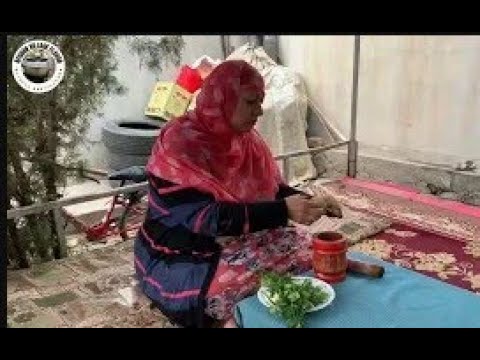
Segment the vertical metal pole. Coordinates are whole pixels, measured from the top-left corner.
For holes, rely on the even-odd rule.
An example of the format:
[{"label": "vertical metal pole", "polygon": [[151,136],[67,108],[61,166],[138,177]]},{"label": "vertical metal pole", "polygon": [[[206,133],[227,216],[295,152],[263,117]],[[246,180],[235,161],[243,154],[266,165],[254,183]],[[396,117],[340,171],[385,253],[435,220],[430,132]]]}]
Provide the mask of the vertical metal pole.
[{"label": "vertical metal pole", "polygon": [[227,47],[226,36],[228,35],[221,35],[220,38],[222,50],[223,59],[227,59],[225,58],[228,56],[227,51]]},{"label": "vertical metal pole", "polygon": [[288,157],[287,157],[282,160],[283,164],[283,176],[287,185],[289,184],[289,168],[290,162]]},{"label": "vertical metal pole", "polygon": [[64,227],[64,220],[62,216],[59,208],[58,208],[53,209],[55,223],[58,237],[60,253],[60,257],[63,258],[67,256],[67,252],[66,237]]},{"label": "vertical metal pole", "polygon": [[357,111],[358,89],[359,57],[360,59],[360,36],[355,34],[354,47],[353,72],[352,94],[351,109],[351,119],[350,136],[348,148],[348,171],[347,175],[350,177],[356,177],[357,171],[358,147],[358,143],[356,138],[357,126]]}]

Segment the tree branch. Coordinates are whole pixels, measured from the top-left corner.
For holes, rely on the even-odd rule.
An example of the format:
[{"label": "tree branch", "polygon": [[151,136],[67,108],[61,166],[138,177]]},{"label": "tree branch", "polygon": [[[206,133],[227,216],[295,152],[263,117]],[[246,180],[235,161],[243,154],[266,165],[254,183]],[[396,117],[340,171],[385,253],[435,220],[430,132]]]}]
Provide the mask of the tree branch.
[{"label": "tree branch", "polygon": [[21,157],[22,161],[27,161],[31,163],[46,164],[54,166],[64,171],[69,172],[76,172],[79,177],[87,179],[95,182],[100,183],[100,180],[86,174],[90,174],[104,176],[108,175],[107,173],[102,171],[98,170],[87,169],[81,166],[79,167],[66,166],[58,163],[50,159],[44,157],[40,155],[34,155],[29,157]]}]

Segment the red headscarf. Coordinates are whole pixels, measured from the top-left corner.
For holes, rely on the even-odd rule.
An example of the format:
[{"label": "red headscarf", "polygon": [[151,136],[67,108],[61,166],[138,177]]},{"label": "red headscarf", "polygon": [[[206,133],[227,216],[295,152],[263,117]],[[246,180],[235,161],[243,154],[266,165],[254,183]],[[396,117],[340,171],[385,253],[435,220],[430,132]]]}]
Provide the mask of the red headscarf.
[{"label": "red headscarf", "polygon": [[195,110],[169,122],[161,131],[154,145],[146,170],[156,176],[179,185],[163,191],[163,193],[177,190],[186,187],[192,187],[211,194],[218,200],[240,202],[244,201],[273,200],[281,180],[280,173],[268,147],[257,132],[253,129],[248,132],[236,133],[229,123],[238,102],[240,92],[245,89],[253,89],[264,95],[264,80],[255,68],[243,61],[235,60],[224,62],[217,66],[206,79],[197,98]]}]

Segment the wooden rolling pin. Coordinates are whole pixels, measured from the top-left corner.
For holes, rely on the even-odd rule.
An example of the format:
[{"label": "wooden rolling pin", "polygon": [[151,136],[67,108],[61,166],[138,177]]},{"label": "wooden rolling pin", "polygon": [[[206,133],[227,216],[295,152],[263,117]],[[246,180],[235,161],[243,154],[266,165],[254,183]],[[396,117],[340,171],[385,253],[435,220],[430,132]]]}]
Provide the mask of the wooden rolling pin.
[{"label": "wooden rolling pin", "polygon": [[347,271],[354,273],[362,274],[365,275],[377,278],[381,278],[383,276],[384,272],[385,271],[383,267],[378,265],[366,263],[355,260],[348,259],[347,262]]}]

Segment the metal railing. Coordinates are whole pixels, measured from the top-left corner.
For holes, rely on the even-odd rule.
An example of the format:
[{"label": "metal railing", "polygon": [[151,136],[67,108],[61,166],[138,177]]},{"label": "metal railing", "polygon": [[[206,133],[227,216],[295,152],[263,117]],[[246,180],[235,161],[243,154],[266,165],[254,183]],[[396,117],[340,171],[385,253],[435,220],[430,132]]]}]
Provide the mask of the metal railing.
[{"label": "metal railing", "polygon": [[[7,210],[7,219],[15,219],[26,216],[41,213],[47,211],[53,211],[55,223],[60,245],[60,249],[62,256],[66,256],[66,246],[65,219],[63,218],[61,209],[66,206],[99,199],[120,194],[125,194],[142,190],[146,190],[148,182],[143,182],[136,184],[128,185],[96,193],[72,197],[68,197],[40,204],[35,204],[14,209]],[[342,141],[332,144],[309,149],[282,154],[274,157],[283,162],[284,176],[288,180],[289,159],[308,154],[320,152],[350,144],[350,141]]]},{"label": "metal railing", "polygon": [[[68,197],[40,204],[36,204],[19,208],[7,210],[7,220],[52,210],[54,211],[66,206],[99,199],[120,194],[124,194],[147,189],[147,182],[141,182],[143,183],[138,183],[96,193],[72,197]],[[313,153],[320,152],[339,147],[344,146],[349,144],[349,141],[343,141],[332,144],[309,149],[282,154],[274,157],[277,160],[283,160],[284,166],[288,166],[288,160],[291,158]]]}]

